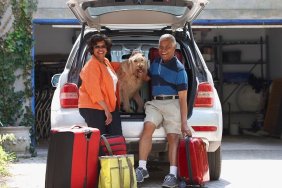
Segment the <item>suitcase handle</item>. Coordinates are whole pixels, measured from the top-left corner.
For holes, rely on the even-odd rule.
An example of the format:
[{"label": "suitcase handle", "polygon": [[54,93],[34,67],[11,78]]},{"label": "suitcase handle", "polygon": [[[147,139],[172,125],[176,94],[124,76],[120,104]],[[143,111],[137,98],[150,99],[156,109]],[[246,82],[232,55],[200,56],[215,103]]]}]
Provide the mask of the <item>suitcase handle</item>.
[{"label": "suitcase handle", "polygon": [[101,135],[101,139],[102,138],[107,149],[110,155],[113,155],[113,153],[109,143],[107,139],[104,135]]},{"label": "suitcase handle", "polygon": [[79,129],[84,127],[85,126],[78,125],[74,125],[70,128],[73,129]]},{"label": "suitcase handle", "polygon": [[193,186],[194,184],[194,182],[192,172],[191,160],[190,155],[190,149],[189,145],[190,139],[193,137],[189,136],[185,136],[185,140],[186,154],[187,163],[189,176],[190,181]]}]

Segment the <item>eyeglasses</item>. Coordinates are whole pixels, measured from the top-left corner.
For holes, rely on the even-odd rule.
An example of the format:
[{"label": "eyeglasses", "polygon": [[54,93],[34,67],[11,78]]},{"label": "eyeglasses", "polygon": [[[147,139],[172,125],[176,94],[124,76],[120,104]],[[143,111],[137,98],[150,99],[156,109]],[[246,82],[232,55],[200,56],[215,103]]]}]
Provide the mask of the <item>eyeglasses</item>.
[{"label": "eyeglasses", "polygon": [[102,49],[107,47],[104,45],[98,46],[100,45],[95,45],[94,48],[97,49]]}]

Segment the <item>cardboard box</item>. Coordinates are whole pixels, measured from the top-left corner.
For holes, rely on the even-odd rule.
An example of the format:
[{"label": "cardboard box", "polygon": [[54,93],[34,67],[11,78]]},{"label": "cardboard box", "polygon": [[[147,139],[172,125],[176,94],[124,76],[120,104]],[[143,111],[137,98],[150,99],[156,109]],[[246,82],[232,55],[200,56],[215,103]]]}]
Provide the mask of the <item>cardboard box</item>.
[{"label": "cardboard box", "polygon": [[279,112],[281,111],[282,97],[282,78],[278,79],[273,80],[270,92],[268,99],[267,109],[264,121],[264,130],[270,133],[270,135],[275,136],[279,136],[280,138],[280,133],[276,130],[280,130],[280,126],[282,126],[282,122],[278,122],[279,116]]}]

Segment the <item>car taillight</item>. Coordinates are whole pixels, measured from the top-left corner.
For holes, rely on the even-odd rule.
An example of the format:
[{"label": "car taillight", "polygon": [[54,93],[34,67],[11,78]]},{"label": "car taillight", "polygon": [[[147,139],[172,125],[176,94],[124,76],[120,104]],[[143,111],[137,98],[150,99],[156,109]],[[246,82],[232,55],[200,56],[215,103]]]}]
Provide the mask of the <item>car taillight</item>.
[{"label": "car taillight", "polygon": [[209,131],[213,132],[217,131],[217,126],[203,126],[205,125],[199,126],[200,125],[196,126],[192,126],[193,130],[197,132],[204,132]]},{"label": "car taillight", "polygon": [[206,83],[201,83],[199,84],[196,98],[194,106],[197,107],[212,107],[214,102],[213,93],[213,88],[210,84],[205,82]]},{"label": "car taillight", "polygon": [[66,83],[62,88],[60,94],[60,103],[62,108],[77,108],[78,106],[78,100],[79,94],[77,85],[73,83]]}]

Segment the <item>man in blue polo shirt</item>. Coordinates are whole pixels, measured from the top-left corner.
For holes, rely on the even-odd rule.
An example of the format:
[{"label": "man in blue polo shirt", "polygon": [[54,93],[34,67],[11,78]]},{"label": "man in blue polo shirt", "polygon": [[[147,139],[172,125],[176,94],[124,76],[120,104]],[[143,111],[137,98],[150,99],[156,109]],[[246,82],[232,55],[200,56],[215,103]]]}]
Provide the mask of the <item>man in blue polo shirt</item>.
[{"label": "man in blue polo shirt", "polygon": [[152,147],[152,136],[156,128],[163,126],[166,132],[169,147],[168,152],[168,156],[170,163],[170,173],[165,177],[162,187],[177,187],[177,149],[179,141],[179,134],[192,136],[191,132],[187,124],[187,114],[188,110],[187,105],[187,100],[188,78],[184,66],[174,55],[176,47],[176,41],[173,35],[165,34],[159,38],[159,54],[161,58],[156,58],[150,66],[149,75],[151,80],[152,88],[152,92],[153,100],[145,103],[145,110],[146,116],[144,122],[144,128],[140,139],[139,148],[139,166],[136,170],[137,182],[143,182],[144,178],[148,178],[149,174],[146,167],[147,159]]}]

